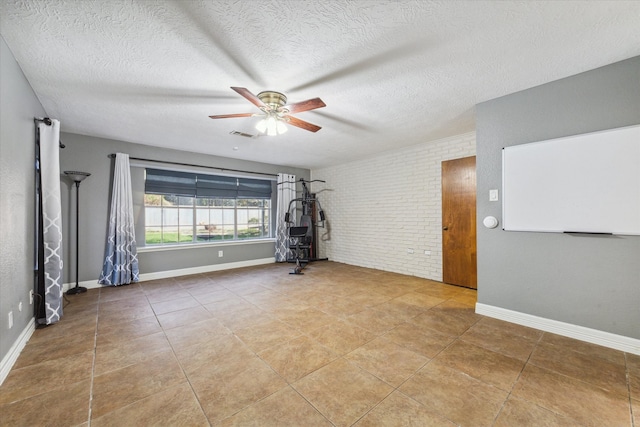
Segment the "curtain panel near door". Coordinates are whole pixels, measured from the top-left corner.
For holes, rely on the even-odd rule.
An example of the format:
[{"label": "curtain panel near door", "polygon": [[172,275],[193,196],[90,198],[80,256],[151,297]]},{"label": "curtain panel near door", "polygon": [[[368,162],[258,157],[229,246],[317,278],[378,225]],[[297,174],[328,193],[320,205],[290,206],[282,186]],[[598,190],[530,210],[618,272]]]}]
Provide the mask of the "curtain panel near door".
[{"label": "curtain panel near door", "polygon": [[[63,295],[63,274],[61,208],[60,185],[59,142],[60,124],[58,120],[51,120],[51,126],[44,123],[38,123],[37,129],[39,142],[39,172],[40,180],[39,211],[41,216],[40,221],[41,226],[39,240],[43,254],[42,262],[38,264],[38,275],[44,289],[38,289],[38,294],[44,294],[44,309],[37,319],[37,323],[49,325],[59,321],[63,313],[62,299]],[[43,313],[45,318],[40,317]]]},{"label": "curtain panel near door", "polygon": [[[296,179],[295,175],[279,173],[277,179],[277,199],[276,232],[276,241],[275,254],[276,262],[286,262],[289,254],[289,240],[287,223],[285,221],[285,215],[289,208],[290,201],[296,197]],[[296,219],[295,204],[291,213],[291,218]]]},{"label": "curtain panel near door", "polygon": [[128,284],[139,281],[139,272],[135,234],[130,170],[128,154],[116,153],[115,162],[108,234],[106,244],[104,265],[99,280],[99,284],[115,286]]}]

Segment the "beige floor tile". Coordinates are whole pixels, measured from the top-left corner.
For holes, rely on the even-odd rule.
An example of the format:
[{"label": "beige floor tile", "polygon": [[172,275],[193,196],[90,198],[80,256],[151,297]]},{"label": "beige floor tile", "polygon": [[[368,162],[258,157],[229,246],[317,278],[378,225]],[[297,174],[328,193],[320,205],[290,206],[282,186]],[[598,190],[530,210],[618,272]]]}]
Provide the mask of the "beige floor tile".
[{"label": "beige floor tile", "polygon": [[102,375],[95,376],[93,385],[92,406],[92,417],[97,418],[107,413],[138,401],[163,390],[187,382],[185,375],[172,352],[163,352],[151,357],[145,361],[119,369],[114,370]]},{"label": "beige floor tile", "polygon": [[65,358],[71,355],[92,351],[95,345],[95,330],[88,330],[75,334],[71,334],[45,340],[41,340],[34,344],[28,343],[24,348],[14,366],[16,369],[50,360]]},{"label": "beige floor tile", "polygon": [[[274,303],[278,304],[282,300],[283,296],[280,292],[270,289],[260,287],[257,291],[242,295],[243,294],[237,294],[245,300],[257,306],[264,305],[268,307]],[[250,287],[252,285],[247,285]],[[255,288],[255,284],[253,287]]]},{"label": "beige floor tile", "polygon": [[[446,301],[432,308],[432,309],[436,311],[440,311],[448,315],[460,318],[466,320],[470,323],[473,324],[482,319],[484,317],[475,313],[475,303],[471,305],[457,301],[454,299],[450,299]],[[475,295],[475,291],[470,291],[468,292],[473,292],[473,295]]]},{"label": "beige floor tile", "polygon": [[353,427],[378,427],[382,426],[389,427],[421,426],[444,427],[453,427],[455,424],[441,416],[429,411],[426,406],[421,404],[397,391],[395,391],[357,422]]},{"label": "beige floor tile", "polygon": [[204,305],[236,297],[232,292],[221,286],[216,286],[215,288],[208,290],[203,290],[198,287],[197,291],[193,289],[189,289],[189,292],[199,303]]},{"label": "beige floor tile", "polygon": [[415,292],[410,292],[403,295],[394,299],[395,301],[402,302],[420,307],[426,309],[431,308],[446,301],[446,298],[439,297],[435,296],[425,293],[414,291]]},{"label": "beige floor tile", "polygon": [[469,289],[465,289],[462,293],[454,296],[449,301],[454,301],[460,303],[469,307],[469,308],[474,309],[477,301],[477,291]]},{"label": "beige floor tile", "polygon": [[411,320],[417,316],[426,312],[426,308],[400,301],[396,298],[376,306],[375,309],[378,311],[384,312],[402,321],[407,322]]},{"label": "beige floor tile", "polygon": [[183,288],[189,288],[198,287],[204,285],[212,285],[213,283],[206,274],[193,274],[191,275],[181,276],[172,278],[176,284]]},{"label": "beige floor tile", "polygon": [[560,348],[570,349],[570,350],[589,356],[594,356],[616,364],[623,365],[625,364],[625,360],[624,353],[620,351],[567,337],[562,336],[547,332],[544,332],[540,342],[541,345],[546,345],[550,344]]},{"label": "beige floor tile", "polygon": [[506,391],[510,391],[524,368],[526,362],[459,340],[457,340],[439,354],[433,359],[433,363],[441,364],[465,373],[470,376]]},{"label": "beige floor tile", "polygon": [[444,310],[437,310],[434,308],[411,319],[410,322],[421,328],[430,329],[435,331],[453,336],[459,336],[468,330],[476,321],[475,319],[471,319],[455,315]]},{"label": "beige floor tile", "polygon": [[369,425],[384,426],[409,425],[515,426],[528,425],[640,426],[640,357],[475,314],[477,291],[415,277],[332,262],[310,264],[303,275],[288,275],[291,265],[274,264],[150,281],[120,287],[92,289],[86,293],[68,297],[61,322],[36,330],[0,389],[0,425],[60,425],[89,426],[89,406],[93,395],[92,425],[255,425],[264,426]]},{"label": "beige floor tile", "polygon": [[429,363],[400,387],[398,390],[426,406],[428,410],[435,412],[461,426],[478,427],[491,425],[496,417],[509,393],[471,377],[460,371],[441,365]]},{"label": "beige floor tile", "polygon": [[392,386],[397,387],[427,363],[430,359],[399,345],[384,337],[380,337],[345,355],[344,358],[363,369],[381,379]]},{"label": "beige floor tile", "polygon": [[248,427],[252,426],[256,427],[297,426],[331,427],[333,425],[324,417],[311,405],[290,387],[285,387],[272,395],[250,406],[230,417],[223,420],[219,425],[224,427],[241,426]]},{"label": "beige floor tile", "polygon": [[[388,300],[386,302],[391,300],[402,295],[407,292],[405,289],[399,288],[395,286],[384,283],[385,284],[378,284],[373,292],[386,298]],[[385,302],[380,303],[375,305],[383,304]]]},{"label": "beige floor tile", "polygon": [[190,308],[197,307],[201,305],[196,299],[189,295],[189,296],[173,299],[169,301],[165,301],[161,302],[151,303],[151,305],[156,315],[159,315],[177,311]]},{"label": "beige floor tile", "polygon": [[391,393],[393,388],[374,376],[343,359],[339,359],[305,377],[292,385],[298,392],[336,426],[350,426]]},{"label": "beige floor tile", "polygon": [[346,320],[350,323],[357,325],[377,335],[383,334],[391,329],[404,322],[401,318],[397,317],[390,313],[373,308],[363,310],[355,314],[346,317]]},{"label": "beige floor tile", "polygon": [[242,369],[232,374],[228,369],[215,371],[211,371],[206,375],[198,375],[190,378],[190,382],[198,397],[203,409],[210,421],[217,422],[232,415],[241,410],[257,402],[287,386],[286,382],[265,363],[255,356],[252,360],[244,363]]},{"label": "beige floor tile", "polygon": [[78,425],[88,420],[90,399],[91,379],[86,379],[77,383],[68,384],[34,396],[5,405],[0,405],[0,426],[53,426]]},{"label": "beige floor tile", "polygon": [[301,333],[296,329],[278,320],[271,320],[254,326],[237,330],[235,333],[244,343],[256,353],[276,345],[282,344],[301,335]]},{"label": "beige floor tile", "polygon": [[99,327],[106,327],[115,326],[125,322],[129,322],[138,319],[149,317],[154,317],[155,315],[150,305],[149,305],[142,307],[142,306],[132,310],[122,310],[99,313]]},{"label": "beige floor tile", "polygon": [[326,347],[341,355],[345,354],[361,346],[375,338],[375,334],[357,326],[344,321],[337,320],[329,323],[315,330],[309,332],[309,335]]},{"label": "beige floor tile", "polygon": [[150,304],[143,292],[139,292],[132,296],[127,298],[114,300],[100,301],[99,310],[100,315],[103,315],[107,313],[134,311],[147,308]]},{"label": "beige floor tile", "polygon": [[313,308],[307,308],[300,310],[291,309],[289,310],[280,310],[276,316],[278,319],[303,332],[309,332],[329,323],[335,319],[335,317]]},{"label": "beige floor tile", "polygon": [[377,291],[377,288],[371,289],[375,287],[370,285],[361,291],[350,295],[348,297],[350,301],[355,302],[363,306],[363,307],[372,308],[388,301],[393,298]]},{"label": "beige floor tile", "polygon": [[594,355],[590,355],[576,351],[568,347],[545,343],[541,343],[536,348],[531,356],[529,363],[542,368],[563,374],[581,381],[586,382],[622,395],[628,395],[628,388],[626,384],[625,364],[618,364]]},{"label": "beige floor tile", "polygon": [[402,323],[382,336],[404,347],[428,358],[433,358],[457,338],[450,335],[441,333],[434,330],[424,328],[420,328],[410,323]]},{"label": "beige floor tile", "polygon": [[109,344],[113,344],[138,338],[154,334],[163,331],[154,315],[144,318],[136,319],[129,321],[103,325],[100,321],[97,338],[97,346],[101,347]]},{"label": "beige floor tile", "polygon": [[101,304],[108,301],[123,300],[140,296],[144,294],[142,288],[139,284],[130,284],[132,285],[118,286],[111,286],[101,287],[99,290],[99,300]]},{"label": "beige floor tile", "polygon": [[505,404],[500,413],[494,425],[496,427],[531,426],[560,427],[579,427],[583,425],[565,416],[556,413],[526,401],[510,397]]},{"label": "beige floor tile", "polygon": [[165,333],[174,350],[195,345],[199,343],[217,339],[222,336],[227,336],[233,333],[217,319],[213,318],[209,318],[201,321],[192,323],[166,330]]},{"label": "beige floor tile", "polygon": [[568,417],[588,426],[619,425],[628,425],[630,418],[629,398],[609,393],[593,385],[544,369],[529,364],[525,368],[522,375],[514,387],[512,395],[517,398],[523,399],[550,410]]},{"label": "beige floor tile", "polygon": [[221,318],[229,315],[233,315],[239,312],[256,309],[256,306],[240,297],[234,295],[234,296],[205,304],[204,306],[214,317]]},{"label": "beige floor tile", "polygon": [[424,285],[416,289],[415,288],[415,292],[422,293],[436,297],[444,299],[444,300],[452,298],[462,293],[463,292],[463,288],[456,286],[448,285],[443,283],[431,281],[426,281]]},{"label": "beige floor tile", "polygon": [[196,306],[198,307],[187,308],[163,314],[157,316],[159,322],[163,329],[166,330],[204,320],[212,317],[211,313],[201,306]]},{"label": "beige floor tile", "polygon": [[151,335],[145,336],[131,340],[96,347],[96,356],[94,369],[95,375],[100,375],[113,370],[145,361],[153,355],[164,352],[171,352],[172,350],[163,331]]},{"label": "beige floor tile", "polygon": [[91,377],[93,358],[93,351],[71,355],[65,358],[51,360],[31,365],[18,369],[13,369],[0,387],[0,406],[51,391],[65,385],[77,383]]},{"label": "beige floor tile", "polygon": [[240,366],[240,371],[248,360],[256,358],[255,353],[248,348],[240,339],[233,335],[224,335],[213,339],[204,341],[188,346],[178,346],[174,347],[174,351],[180,363],[187,375],[191,378],[199,376],[203,376],[210,371],[221,371],[226,370],[233,373],[237,371],[236,366]]},{"label": "beige floor tile", "polygon": [[171,301],[176,300],[182,298],[187,298],[192,296],[186,289],[179,288],[175,283],[173,285],[161,288],[147,288],[144,293],[151,304],[155,303]]},{"label": "beige floor tile", "polygon": [[348,316],[359,312],[367,308],[358,303],[339,296],[332,296],[334,295],[325,297],[323,302],[316,304],[314,308],[335,316]]},{"label": "beige floor tile", "polygon": [[294,382],[308,374],[336,359],[338,355],[326,347],[323,346],[308,336],[301,336],[286,343],[272,347],[257,354],[279,374],[290,383]]},{"label": "beige floor tile", "polygon": [[489,318],[484,318],[475,324],[462,335],[461,339],[465,341],[503,354],[520,360],[525,361],[529,358],[542,334],[542,332],[529,328]]},{"label": "beige floor tile", "polygon": [[92,419],[91,426],[96,427],[111,426],[115,427],[128,426],[158,426],[162,425],[169,426],[206,426],[210,425],[190,387],[186,384],[181,384],[152,395],[120,409],[108,413],[101,417]]},{"label": "beige floor tile", "polygon": [[93,314],[89,316],[85,315],[64,315],[60,322],[52,325],[39,327],[35,330],[28,343],[31,344],[35,344],[49,340],[54,338],[76,334],[87,335],[96,334],[97,316]]},{"label": "beige floor tile", "polygon": [[251,307],[240,311],[223,315],[214,316],[226,327],[233,332],[243,329],[265,324],[266,323],[277,320],[273,315],[256,307]]}]

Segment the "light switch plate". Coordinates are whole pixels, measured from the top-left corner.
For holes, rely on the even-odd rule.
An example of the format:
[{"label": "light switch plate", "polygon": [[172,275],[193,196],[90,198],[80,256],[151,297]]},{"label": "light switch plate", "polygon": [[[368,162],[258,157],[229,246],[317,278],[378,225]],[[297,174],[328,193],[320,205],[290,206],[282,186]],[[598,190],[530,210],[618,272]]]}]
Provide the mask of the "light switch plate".
[{"label": "light switch plate", "polygon": [[489,201],[498,201],[498,190],[496,189],[491,189],[489,192]]}]

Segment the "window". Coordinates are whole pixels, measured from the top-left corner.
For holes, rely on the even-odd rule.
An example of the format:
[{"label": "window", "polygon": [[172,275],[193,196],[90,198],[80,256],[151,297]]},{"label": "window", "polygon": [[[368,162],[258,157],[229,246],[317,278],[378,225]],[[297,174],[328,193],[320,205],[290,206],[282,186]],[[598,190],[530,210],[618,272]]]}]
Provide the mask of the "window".
[{"label": "window", "polygon": [[145,244],[150,245],[165,245],[170,244],[253,239],[271,237],[271,181],[188,173],[151,169],[147,169],[145,180]]}]

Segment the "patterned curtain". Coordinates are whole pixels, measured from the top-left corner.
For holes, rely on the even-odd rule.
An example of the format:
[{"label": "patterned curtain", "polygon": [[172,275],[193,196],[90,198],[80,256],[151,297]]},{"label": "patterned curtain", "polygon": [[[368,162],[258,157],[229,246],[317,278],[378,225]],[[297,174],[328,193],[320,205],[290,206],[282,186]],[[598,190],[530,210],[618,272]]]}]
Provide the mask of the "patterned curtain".
[{"label": "patterned curtain", "polygon": [[[276,238],[276,245],[275,254],[276,262],[286,262],[288,257],[289,251],[288,243],[289,243],[287,223],[285,221],[285,215],[289,208],[290,201],[296,197],[296,192],[295,175],[279,173],[277,180],[277,195]],[[291,217],[294,221],[296,217],[296,210],[294,205],[291,212]]]},{"label": "patterned curtain", "polygon": [[38,323],[49,325],[59,321],[63,313],[62,299],[63,293],[63,276],[61,211],[59,150],[59,142],[60,124],[58,120],[52,120],[49,126],[44,123],[38,123],[39,145],[40,151],[39,162],[41,183],[40,184],[41,233],[40,235],[43,252],[43,262],[39,263],[38,274],[43,279],[44,307],[44,318],[37,318]]},{"label": "patterned curtain", "polygon": [[139,281],[139,273],[135,235],[129,158],[128,154],[116,153],[115,163],[108,236],[106,242],[105,259],[99,282],[101,284],[114,286],[128,284]]}]

